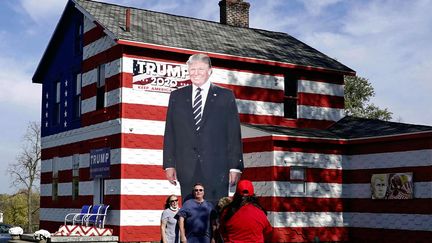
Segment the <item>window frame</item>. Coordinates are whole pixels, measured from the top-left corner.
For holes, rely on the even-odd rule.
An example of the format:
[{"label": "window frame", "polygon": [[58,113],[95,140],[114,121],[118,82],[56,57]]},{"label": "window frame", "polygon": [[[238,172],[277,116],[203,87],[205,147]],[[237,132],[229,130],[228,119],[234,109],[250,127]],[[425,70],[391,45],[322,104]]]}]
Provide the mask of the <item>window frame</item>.
[{"label": "window frame", "polygon": [[[307,185],[306,181],[307,173],[307,168],[304,166],[291,166],[290,169],[290,176],[289,174],[290,182],[290,193],[296,195],[306,195],[307,193]],[[295,184],[297,189],[298,187],[298,185],[303,185],[303,191],[295,190],[294,191],[294,186]],[[299,172],[300,169],[302,174],[302,178],[298,178],[295,174],[292,173]]]},{"label": "window frame", "polygon": [[284,75],[284,118],[293,119],[297,119],[298,117],[298,86],[299,80],[297,76],[292,74],[286,73]]}]

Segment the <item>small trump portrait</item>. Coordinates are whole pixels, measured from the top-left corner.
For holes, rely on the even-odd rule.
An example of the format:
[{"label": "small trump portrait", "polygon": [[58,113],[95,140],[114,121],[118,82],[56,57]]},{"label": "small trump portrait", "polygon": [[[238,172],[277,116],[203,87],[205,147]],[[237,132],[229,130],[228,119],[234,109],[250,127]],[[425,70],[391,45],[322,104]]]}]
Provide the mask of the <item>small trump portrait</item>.
[{"label": "small trump portrait", "polygon": [[388,186],[388,174],[373,174],[371,180],[371,185],[372,199],[386,199],[386,197]]}]

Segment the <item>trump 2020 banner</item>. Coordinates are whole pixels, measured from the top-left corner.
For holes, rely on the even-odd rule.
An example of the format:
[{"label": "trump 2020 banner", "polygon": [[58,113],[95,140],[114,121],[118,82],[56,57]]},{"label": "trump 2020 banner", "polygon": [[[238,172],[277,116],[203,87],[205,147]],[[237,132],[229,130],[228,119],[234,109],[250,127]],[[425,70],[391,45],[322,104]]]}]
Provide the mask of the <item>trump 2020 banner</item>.
[{"label": "trump 2020 banner", "polygon": [[90,150],[90,177],[91,179],[98,178],[109,178],[110,176],[110,148],[98,148],[100,149],[96,149]]},{"label": "trump 2020 banner", "polygon": [[133,59],[133,79],[132,77],[133,88],[145,91],[168,93],[175,89],[191,84],[188,73],[187,66],[178,64],[154,61],[150,60]]},{"label": "trump 2020 banner", "polygon": [[401,173],[379,174],[373,174],[371,178],[371,191],[372,199],[413,199],[413,182],[412,180],[413,174],[410,172],[407,173]]}]

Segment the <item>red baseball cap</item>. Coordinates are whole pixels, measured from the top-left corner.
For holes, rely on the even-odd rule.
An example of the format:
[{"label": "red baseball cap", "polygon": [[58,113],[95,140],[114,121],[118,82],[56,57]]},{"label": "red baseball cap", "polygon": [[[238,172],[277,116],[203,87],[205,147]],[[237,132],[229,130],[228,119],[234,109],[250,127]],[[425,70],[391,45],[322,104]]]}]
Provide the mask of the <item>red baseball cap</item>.
[{"label": "red baseball cap", "polygon": [[250,196],[254,195],[254,188],[252,182],[248,180],[240,180],[237,185],[236,192],[236,193],[241,195],[242,196],[248,195]]}]

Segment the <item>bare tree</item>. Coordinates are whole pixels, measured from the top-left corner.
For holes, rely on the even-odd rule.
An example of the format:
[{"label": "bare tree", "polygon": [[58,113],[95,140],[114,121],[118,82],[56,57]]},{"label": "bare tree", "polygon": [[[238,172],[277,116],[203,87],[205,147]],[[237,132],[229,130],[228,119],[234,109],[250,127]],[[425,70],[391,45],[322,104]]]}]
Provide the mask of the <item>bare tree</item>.
[{"label": "bare tree", "polygon": [[12,185],[24,191],[26,195],[27,203],[27,214],[28,222],[27,229],[30,233],[32,229],[32,214],[34,214],[32,196],[32,190],[36,188],[37,183],[40,179],[40,171],[41,149],[40,140],[41,142],[41,133],[40,124],[36,122],[30,122],[27,127],[26,133],[23,137],[23,142],[21,150],[17,156],[15,163],[10,163],[8,167],[8,172],[11,176],[13,178]]}]

